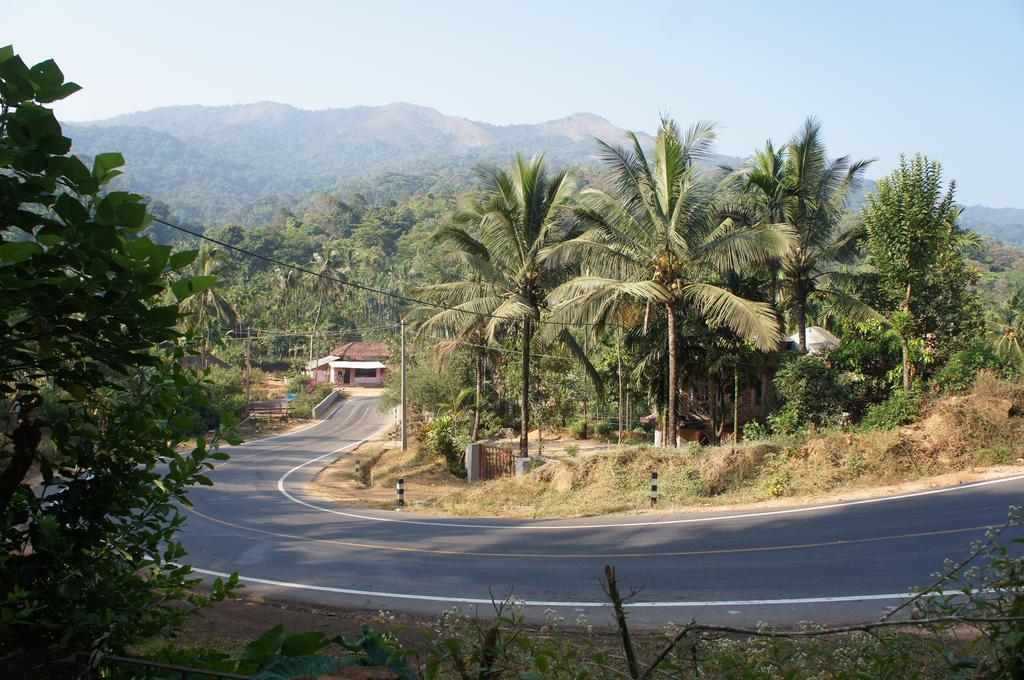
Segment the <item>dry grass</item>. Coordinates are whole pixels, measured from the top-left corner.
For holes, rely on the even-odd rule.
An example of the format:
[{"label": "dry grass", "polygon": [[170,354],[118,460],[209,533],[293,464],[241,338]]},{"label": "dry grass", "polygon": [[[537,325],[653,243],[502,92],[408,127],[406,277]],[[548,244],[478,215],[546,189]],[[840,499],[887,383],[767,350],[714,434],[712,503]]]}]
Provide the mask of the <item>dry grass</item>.
[{"label": "dry grass", "polygon": [[[988,475],[1007,474],[1018,471],[1006,466],[1024,466],[1024,383],[1014,385],[983,374],[971,395],[939,399],[928,406],[924,419],[906,428],[883,431],[827,431],[808,437],[742,443],[737,446],[701,447],[694,445],[678,450],[636,446],[564,456],[543,465],[529,475],[469,485],[447,473],[443,461],[426,458],[415,450],[405,455],[394,449],[359,453],[373,458],[373,490],[393,494],[394,479],[404,476],[412,508],[460,516],[568,517],[649,511],[650,472],[658,471],[660,496],[657,510],[703,509],[771,502],[782,504],[864,496],[958,483]],[[365,503],[384,508],[393,501],[389,495],[385,504],[371,498]]]}]

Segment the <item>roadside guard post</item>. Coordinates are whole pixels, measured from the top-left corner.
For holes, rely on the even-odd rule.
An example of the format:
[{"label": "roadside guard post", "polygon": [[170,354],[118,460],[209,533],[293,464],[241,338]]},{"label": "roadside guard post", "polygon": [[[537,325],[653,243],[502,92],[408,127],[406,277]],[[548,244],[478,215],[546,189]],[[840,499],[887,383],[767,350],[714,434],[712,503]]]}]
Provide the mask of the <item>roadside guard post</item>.
[{"label": "roadside guard post", "polygon": [[651,475],[651,480],[650,501],[652,506],[656,505],[658,498],[658,472],[652,470]]},{"label": "roadside guard post", "polygon": [[404,478],[399,478],[396,482],[397,505],[400,507],[404,507],[405,503],[404,494]]}]

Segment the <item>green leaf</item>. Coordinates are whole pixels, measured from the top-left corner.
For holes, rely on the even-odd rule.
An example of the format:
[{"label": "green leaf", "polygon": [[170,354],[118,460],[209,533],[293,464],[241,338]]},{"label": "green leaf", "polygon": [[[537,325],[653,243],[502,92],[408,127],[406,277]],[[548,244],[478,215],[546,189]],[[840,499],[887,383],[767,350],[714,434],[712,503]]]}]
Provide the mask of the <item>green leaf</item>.
[{"label": "green leaf", "polygon": [[199,249],[193,249],[191,250],[180,251],[171,255],[169,259],[169,266],[171,270],[178,270],[189,265],[196,260],[199,253]]},{"label": "green leaf", "polygon": [[187,298],[196,293],[201,292],[215,285],[218,277],[210,275],[185,278],[180,280],[172,284],[172,291],[179,302]]},{"label": "green leaf", "polygon": [[278,653],[284,637],[284,628],[283,624],[278,624],[247,645],[239,660],[243,662],[254,662],[259,666],[263,666]]},{"label": "green leaf", "polygon": [[54,210],[67,224],[79,224],[87,221],[89,217],[87,208],[80,202],[68,194],[61,194],[54,203]]},{"label": "green leaf", "polygon": [[291,635],[285,638],[281,645],[281,654],[290,657],[309,656],[314,654],[325,646],[325,635],[319,631],[310,631]]},{"label": "green leaf", "polygon": [[119,207],[117,211],[118,217],[122,226],[131,229],[139,229],[145,226],[147,221],[147,210],[145,204],[134,202],[127,202]]},{"label": "green leaf", "polygon": [[102,180],[111,178],[110,173],[119,167],[123,166],[125,162],[123,154],[116,152],[99,153],[94,159],[92,174],[95,179]]},{"label": "green leaf", "polygon": [[0,244],[0,260],[10,263],[15,263],[24,261],[29,259],[33,256],[42,252],[42,248],[36,243],[31,241],[25,241],[23,242],[17,242]]},{"label": "green leaf", "polygon": [[64,76],[54,60],[50,59],[34,65],[31,69],[32,75],[38,84],[44,88],[54,88],[60,86],[64,81]]}]

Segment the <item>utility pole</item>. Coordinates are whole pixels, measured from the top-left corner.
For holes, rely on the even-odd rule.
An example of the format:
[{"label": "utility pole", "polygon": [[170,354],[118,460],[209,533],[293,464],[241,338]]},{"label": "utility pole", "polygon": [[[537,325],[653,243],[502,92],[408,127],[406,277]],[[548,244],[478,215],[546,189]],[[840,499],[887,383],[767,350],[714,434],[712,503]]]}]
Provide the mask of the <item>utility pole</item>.
[{"label": "utility pole", "polygon": [[246,403],[248,404],[250,400],[251,380],[251,327],[247,326],[245,350],[245,366],[246,370],[245,377],[245,393]]},{"label": "utility pole", "polygon": [[401,320],[401,451],[406,452],[408,447],[407,428],[407,361],[406,338],[406,323],[403,317]]}]

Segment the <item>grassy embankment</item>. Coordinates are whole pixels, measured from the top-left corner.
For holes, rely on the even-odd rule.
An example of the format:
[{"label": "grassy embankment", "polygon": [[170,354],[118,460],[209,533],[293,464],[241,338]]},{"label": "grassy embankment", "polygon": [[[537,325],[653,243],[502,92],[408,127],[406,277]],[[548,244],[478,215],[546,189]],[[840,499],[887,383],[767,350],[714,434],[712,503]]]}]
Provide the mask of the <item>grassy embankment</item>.
[{"label": "grassy embankment", "polygon": [[393,507],[395,478],[404,477],[411,509],[465,516],[563,517],[649,511],[648,494],[651,470],[659,472],[659,510],[709,508],[758,503],[798,503],[899,491],[926,486],[955,484],[984,474],[1011,474],[1024,464],[1024,417],[1018,416],[1024,405],[1024,383],[1011,383],[982,375],[970,394],[934,399],[925,405],[923,418],[910,426],[888,430],[832,430],[717,447],[690,447],[675,451],[639,446],[582,454],[564,453],[523,478],[508,478],[470,485],[449,475],[442,460],[425,456],[415,449],[406,454],[378,443],[337,461],[320,474],[313,484],[320,493],[340,501],[379,507]]}]

